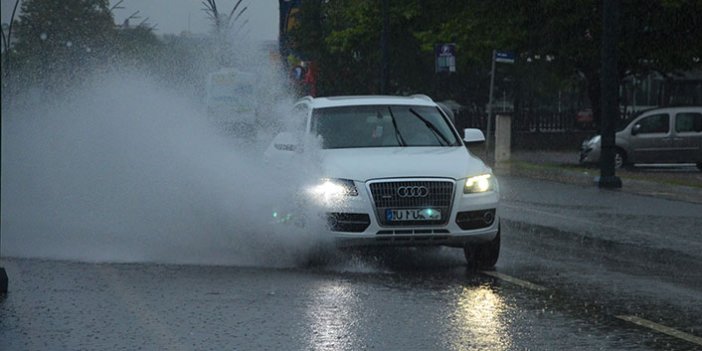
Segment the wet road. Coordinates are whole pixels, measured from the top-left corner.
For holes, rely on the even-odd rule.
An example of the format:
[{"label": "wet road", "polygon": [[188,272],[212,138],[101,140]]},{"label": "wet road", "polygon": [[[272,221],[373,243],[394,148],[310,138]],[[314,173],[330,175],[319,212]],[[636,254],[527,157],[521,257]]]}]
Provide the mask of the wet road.
[{"label": "wet road", "polygon": [[[521,179],[504,179],[503,253],[495,271],[479,272],[466,269],[461,251],[453,249],[427,250],[397,249],[385,254],[369,253],[341,253],[339,258],[323,265],[304,265],[285,269],[246,267],[143,264],[98,264],[13,258],[1,260],[11,278],[10,293],[0,304],[0,350],[133,350],[137,349],[202,350],[546,350],[689,350],[702,349],[702,274],[698,264],[699,253],[687,252],[667,238],[646,238],[645,245],[626,245],[626,235],[647,230],[635,227],[634,215],[606,224],[609,231],[623,235],[622,241],[604,239],[592,233],[580,236],[566,234],[557,227],[583,233],[584,223],[566,227],[556,221],[574,222],[573,212],[582,220],[591,220],[599,212],[557,207],[559,201],[539,202],[537,192],[548,199],[548,192],[574,192],[586,197],[596,195],[587,189]],[[615,193],[613,201],[648,202],[646,206],[660,213],[659,223],[671,216],[656,209],[659,205],[678,215],[671,223],[682,220],[684,229],[699,224],[699,205],[668,201],[660,204],[654,199]],[[551,217],[535,219],[535,212],[550,209]],[[695,233],[684,233],[681,240],[694,244]],[[633,231],[621,229],[618,225],[634,226]]]}]

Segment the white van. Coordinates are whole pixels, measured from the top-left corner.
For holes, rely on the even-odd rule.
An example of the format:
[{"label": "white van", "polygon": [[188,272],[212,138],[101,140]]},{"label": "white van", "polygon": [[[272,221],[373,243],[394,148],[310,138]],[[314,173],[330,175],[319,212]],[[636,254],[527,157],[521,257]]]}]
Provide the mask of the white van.
[{"label": "white van", "polygon": [[210,73],[207,78],[205,103],[207,108],[207,115],[213,122],[219,125],[227,131],[232,132],[241,132],[246,133],[253,130],[256,119],[256,86],[257,80],[255,74],[238,70],[237,69],[227,68]]}]

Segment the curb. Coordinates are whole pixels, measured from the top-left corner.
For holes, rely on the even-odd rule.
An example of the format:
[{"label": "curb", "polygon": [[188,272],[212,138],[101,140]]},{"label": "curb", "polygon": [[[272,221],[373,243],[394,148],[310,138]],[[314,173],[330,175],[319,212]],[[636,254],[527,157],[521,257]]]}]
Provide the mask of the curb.
[{"label": "curb", "polygon": [[[702,260],[698,257],[692,256],[686,253],[666,248],[654,248],[633,243],[599,238],[582,233],[564,230],[556,227],[539,225],[510,219],[502,217],[501,220],[506,229],[519,232],[520,236],[509,238],[513,240],[521,240],[528,244],[534,239],[547,239],[538,241],[538,246],[546,243],[565,244],[563,249],[572,249],[575,243],[587,252],[592,252],[593,256],[600,255],[607,259],[623,263],[627,267],[637,267],[642,268],[642,262],[652,262],[659,266],[662,262],[672,276],[678,274],[681,266],[690,271],[702,271]],[[525,242],[524,234],[529,237]],[[645,260],[637,259],[644,256]]]},{"label": "curb", "polygon": [[[584,186],[596,186],[594,181],[595,175],[589,173],[563,169],[557,166],[545,166],[533,163],[520,161],[514,162],[496,164],[494,168],[497,176],[514,176]],[[693,203],[702,204],[702,188],[691,187],[682,185],[674,185],[651,181],[626,178],[622,178],[622,189],[613,189],[613,191],[619,191],[639,195]]]}]

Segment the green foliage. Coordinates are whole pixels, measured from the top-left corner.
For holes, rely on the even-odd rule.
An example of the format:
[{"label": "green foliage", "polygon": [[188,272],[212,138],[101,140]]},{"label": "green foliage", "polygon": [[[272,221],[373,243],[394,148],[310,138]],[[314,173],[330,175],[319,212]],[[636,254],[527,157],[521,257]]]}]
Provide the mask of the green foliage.
[{"label": "green foliage", "polygon": [[157,38],[150,28],[140,26],[130,28],[126,28],[116,31],[112,45],[112,51],[115,52],[115,57],[119,57],[122,65],[126,64],[134,66],[144,65],[157,64],[161,52],[165,47],[163,42]]},{"label": "green foliage", "polygon": [[[512,66],[498,65],[499,77],[508,77],[508,82],[497,80],[498,88],[507,89],[516,100],[554,102],[559,90],[580,86],[577,81],[584,78],[587,83],[587,93],[596,111],[599,99],[599,80],[602,31],[602,0],[537,0],[531,1],[491,0],[458,1],[450,0],[390,0],[390,65],[391,91],[398,93],[427,92],[439,99],[449,98],[482,106],[486,103],[492,49],[512,50],[518,53],[518,63]],[[325,94],[377,93],[380,64],[380,36],[382,29],[381,1],[375,0],[305,0],[302,6],[300,26],[292,33],[298,44],[297,50],[318,63],[320,72],[320,93]],[[702,40],[702,0],[621,0],[619,54],[620,78],[655,71],[666,74],[700,67]],[[450,77],[434,74],[434,48],[437,43],[454,42],[457,46],[457,72]]]},{"label": "green foliage", "polygon": [[60,84],[79,74],[82,69],[97,62],[106,60],[109,56],[111,43],[115,35],[113,18],[108,6],[108,0],[28,0],[22,2],[17,31],[17,61],[22,63],[26,77],[33,81],[49,79],[55,84]]},{"label": "green foliage", "polygon": [[14,84],[13,89],[18,89],[17,85],[25,86],[40,85],[47,89],[61,89],[81,82],[85,76],[99,69],[111,69],[121,67],[140,67],[155,73],[166,74],[162,63],[172,57],[176,48],[163,42],[147,27],[141,26],[120,28],[115,26],[108,0],[24,0],[21,6],[21,14],[16,25],[17,42],[11,55],[12,75],[8,80]]}]

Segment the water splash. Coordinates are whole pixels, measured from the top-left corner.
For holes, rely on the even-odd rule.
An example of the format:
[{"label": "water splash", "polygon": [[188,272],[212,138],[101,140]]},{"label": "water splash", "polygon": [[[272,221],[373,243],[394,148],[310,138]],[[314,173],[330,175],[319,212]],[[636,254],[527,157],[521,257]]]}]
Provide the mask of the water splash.
[{"label": "water splash", "polygon": [[[81,87],[48,100],[39,93],[17,100],[8,108],[3,107],[2,168],[2,256],[98,261],[257,265],[284,266],[294,264],[311,248],[320,245],[319,224],[312,214],[304,227],[281,225],[270,216],[273,206],[292,198],[301,184],[320,175],[313,158],[283,172],[262,160],[262,150],[277,128],[264,123],[254,140],[241,142],[217,130],[208,122],[203,109],[192,97],[153,81],[139,72],[101,73]],[[290,106],[284,102],[271,109],[271,117],[285,124],[285,110]]]}]

